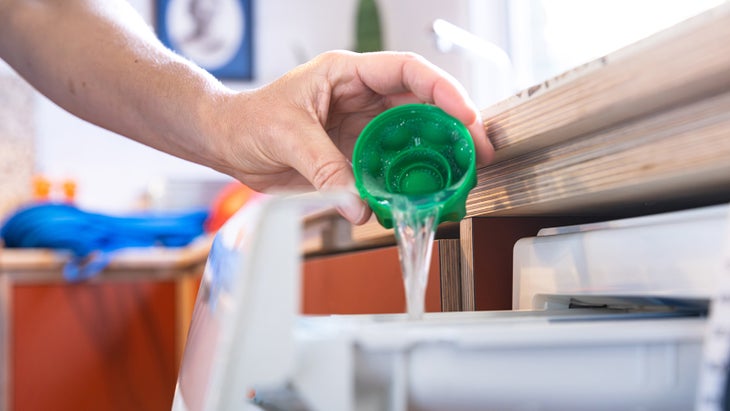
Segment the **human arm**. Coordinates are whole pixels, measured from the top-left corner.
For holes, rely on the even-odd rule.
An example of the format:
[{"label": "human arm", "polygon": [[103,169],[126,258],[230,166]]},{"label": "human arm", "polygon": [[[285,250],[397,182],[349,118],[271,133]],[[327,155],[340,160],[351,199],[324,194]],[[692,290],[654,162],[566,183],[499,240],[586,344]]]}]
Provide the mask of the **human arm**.
[{"label": "human arm", "polygon": [[0,0],[0,56],[40,92],[71,113],[110,130],[179,157],[207,165],[215,160],[216,155],[212,149],[204,120],[211,116],[204,111],[213,109],[215,98],[230,92],[206,72],[168,50],[158,41],[150,28],[126,1],[26,1]]},{"label": "human arm", "polygon": [[[259,191],[309,184],[320,190],[338,187],[351,187],[354,180],[349,162],[355,140],[366,123],[384,109],[409,102],[424,102],[439,105],[466,124],[473,135],[480,163],[488,162],[493,152],[475,108],[461,88],[451,77],[419,57],[409,53],[372,53],[328,52],[295,69],[268,85],[257,90],[234,92],[191,63],[166,49],[142,20],[124,1],[94,1],[34,2],[0,0],[0,55],[33,85],[63,108],[91,122],[176,156],[205,165],[228,174]],[[352,222],[363,223],[370,212],[362,201],[355,200],[341,211]]]}]

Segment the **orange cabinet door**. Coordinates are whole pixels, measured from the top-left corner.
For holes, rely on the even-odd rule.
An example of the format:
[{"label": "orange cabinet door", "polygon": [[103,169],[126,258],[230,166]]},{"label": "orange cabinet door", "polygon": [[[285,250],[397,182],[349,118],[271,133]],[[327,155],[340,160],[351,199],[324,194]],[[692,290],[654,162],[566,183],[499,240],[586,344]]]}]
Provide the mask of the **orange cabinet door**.
[{"label": "orange cabinet door", "polygon": [[[366,314],[399,313],[405,312],[405,295],[397,247],[392,246],[382,248],[309,258],[304,261],[302,308],[303,314]],[[456,253],[445,253],[447,246],[458,245],[458,240],[436,240],[434,246],[430,267],[425,306],[427,312],[437,312],[445,310],[442,289],[442,283],[453,275],[458,276],[458,248]]]},{"label": "orange cabinet door", "polygon": [[175,284],[171,281],[127,281],[77,284],[16,284],[11,287],[11,324],[10,373],[12,396],[10,409],[14,411],[52,410],[57,411],[97,410],[170,410],[172,402],[178,365],[176,353],[175,312]]}]

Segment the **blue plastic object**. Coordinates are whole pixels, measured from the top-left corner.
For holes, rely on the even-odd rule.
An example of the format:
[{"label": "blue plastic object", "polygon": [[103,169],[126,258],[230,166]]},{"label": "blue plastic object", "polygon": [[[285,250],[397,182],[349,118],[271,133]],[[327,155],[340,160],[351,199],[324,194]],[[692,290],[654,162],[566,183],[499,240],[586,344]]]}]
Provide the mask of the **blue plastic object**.
[{"label": "blue plastic object", "polygon": [[20,209],[8,218],[0,230],[0,235],[8,248],[47,248],[70,251],[74,257],[64,266],[64,277],[70,281],[78,281],[92,277],[104,269],[109,262],[114,251],[124,248],[158,246],[178,247],[185,246],[204,232],[204,222],[208,215],[208,210],[198,210],[184,213],[166,214],[148,213],[130,216],[113,216],[84,211],[74,206],[64,204],[45,203],[31,205]]}]

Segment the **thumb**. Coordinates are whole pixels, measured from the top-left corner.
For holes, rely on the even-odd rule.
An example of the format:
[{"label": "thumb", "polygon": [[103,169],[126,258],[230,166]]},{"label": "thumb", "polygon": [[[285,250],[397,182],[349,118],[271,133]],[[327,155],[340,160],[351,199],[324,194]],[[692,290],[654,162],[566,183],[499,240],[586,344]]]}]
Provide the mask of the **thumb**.
[{"label": "thumb", "polygon": [[303,130],[305,144],[301,145],[294,151],[291,165],[320,192],[333,191],[344,191],[348,193],[345,203],[337,207],[339,213],[350,222],[357,225],[365,223],[370,217],[372,211],[361,198],[356,188],[351,163],[335,145],[321,127],[315,126]]}]

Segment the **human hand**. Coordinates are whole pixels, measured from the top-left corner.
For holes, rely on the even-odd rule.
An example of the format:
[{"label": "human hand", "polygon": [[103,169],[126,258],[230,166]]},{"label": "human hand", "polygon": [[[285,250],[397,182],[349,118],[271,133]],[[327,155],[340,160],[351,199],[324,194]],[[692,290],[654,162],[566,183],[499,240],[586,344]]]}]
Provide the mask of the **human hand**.
[{"label": "human hand", "polygon": [[216,140],[218,157],[224,160],[216,168],[239,179],[254,190],[266,192],[273,189],[309,186],[321,191],[344,187],[353,193],[351,202],[340,208],[341,214],[352,223],[363,224],[370,216],[370,210],[356,192],[350,159],[357,137],[366,124],[385,109],[408,103],[424,103],[435,104],[465,124],[474,139],[478,164],[484,164],[491,160],[494,150],[486,135],[479,113],[463,89],[451,76],[414,54],[387,52],[361,54],[338,51],[325,53],[286,74],[276,81],[260,89],[227,95],[217,101],[211,125],[220,139]]}]

